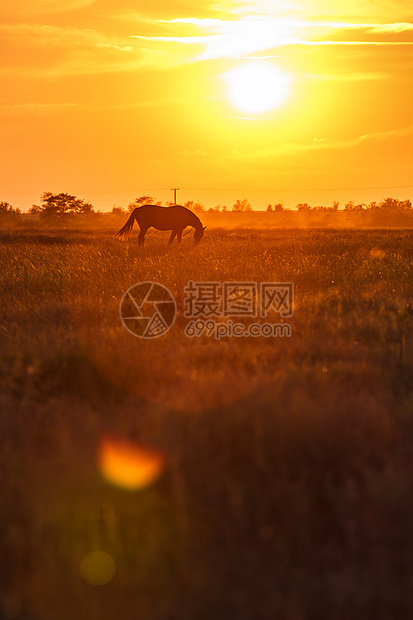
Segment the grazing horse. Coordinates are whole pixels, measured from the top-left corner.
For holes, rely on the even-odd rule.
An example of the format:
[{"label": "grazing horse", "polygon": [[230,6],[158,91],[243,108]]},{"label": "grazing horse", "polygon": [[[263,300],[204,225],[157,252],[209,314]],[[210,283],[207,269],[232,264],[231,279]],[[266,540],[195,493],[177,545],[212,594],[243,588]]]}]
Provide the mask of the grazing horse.
[{"label": "grazing horse", "polygon": [[168,245],[171,244],[176,236],[178,242],[181,242],[182,233],[185,228],[189,226],[195,228],[194,241],[197,246],[204,233],[205,228],[197,216],[191,211],[185,207],[177,205],[166,207],[155,205],[144,205],[133,210],[128,220],[115,236],[115,237],[127,239],[130,235],[135,221],[139,224],[140,232],[138,238],[138,244],[143,246],[146,232],[151,227],[161,231],[172,230]]}]

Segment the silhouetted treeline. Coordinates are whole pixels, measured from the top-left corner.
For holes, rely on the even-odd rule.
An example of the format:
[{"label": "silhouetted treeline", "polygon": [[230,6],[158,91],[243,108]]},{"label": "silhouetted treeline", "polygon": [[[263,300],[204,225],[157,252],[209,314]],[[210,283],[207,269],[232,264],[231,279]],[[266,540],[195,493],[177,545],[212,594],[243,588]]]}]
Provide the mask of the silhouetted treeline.
[{"label": "silhouetted treeline", "polygon": [[[344,211],[365,212],[369,211],[382,212],[400,212],[398,213],[412,212],[412,204],[410,200],[406,200],[402,201],[394,198],[389,197],[378,203],[374,201],[367,205],[363,203],[356,204],[352,201],[347,202],[344,206]],[[296,206],[297,210],[302,211],[337,211],[339,207],[339,202],[335,201],[331,207],[319,206],[311,206],[307,203],[301,203]]]},{"label": "silhouetted treeline", "polygon": [[[370,226],[413,226],[413,209],[411,199],[401,200],[389,197],[379,202],[361,203],[347,202],[343,208],[339,208],[339,202],[335,201],[331,206],[312,206],[307,203],[299,203],[295,209],[288,209],[281,203],[268,204],[265,210],[254,210],[247,199],[238,199],[229,210],[226,205],[218,205],[207,209],[202,203],[195,201],[186,201],[184,206],[208,219],[212,216],[214,225],[224,225],[228,226],[232,223],[240,224],[239,214],[252,226],[256,225],[299,226],[305,225]],[[7,202],[0,202],[0,227],[26,226],[34,223],[50,226],[72,226],[80,224],[107,227],[116,219],[117,221],[138,207],[147,204],[163,205],[161,201],[157,201],[153,196],[145,195],[138,197],[124,208],[115,206],[110,212],[96,211],[91,203],[67,193],[59,193],[45,192],[41,197],[40,204],[31,206],[28,214],[23,214],[19,208],[15,208]],[[174,203],[167,202],[165,206],[169,206]]]},{"label": "silhouetted treeline", "polygon": [[0,221],[13,221],[21,215],[21,210],[17,208],[13,208],[8,202],[0,201]]}]

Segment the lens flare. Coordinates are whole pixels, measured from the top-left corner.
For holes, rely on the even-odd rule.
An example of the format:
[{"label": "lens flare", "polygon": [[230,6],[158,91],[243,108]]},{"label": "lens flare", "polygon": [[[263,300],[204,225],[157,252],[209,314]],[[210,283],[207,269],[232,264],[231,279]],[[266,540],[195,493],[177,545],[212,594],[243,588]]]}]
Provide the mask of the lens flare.
[{"label": "lens flare", "polygon": [[94,551],[85,555],[80,562],[79,570],[82,577],[86,582],[92,585],[103,585],[112,580],[116,572],[116,564],[112,556],[105,552],[101,551]]},{"label": "lens flare", "polygon": [[161,474],[164,468],[164,458],[162,454],[130,443],[109,438],[104,438],[100,443],[98,456],[99,468],[104,478],[109,482],[128,490],[135,490],[143,488],[154,482]]}]

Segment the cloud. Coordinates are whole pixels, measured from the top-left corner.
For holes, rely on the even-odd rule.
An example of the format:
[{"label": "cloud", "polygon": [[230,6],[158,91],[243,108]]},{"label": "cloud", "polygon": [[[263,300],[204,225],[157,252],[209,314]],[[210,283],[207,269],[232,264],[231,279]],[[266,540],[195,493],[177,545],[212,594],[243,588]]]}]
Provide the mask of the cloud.
[{"label": "cloud", "polygon": [[[187,46],[203,45],[204,51],[193,60],[203,60],[217,58],[236,58],[250,54],[291,46],[390,46],[413,45],[413,40],[406,38],[413,30],[413,24],[409,22],[379,23],[356,23],[340,21],[320,21],[286,18],[265,18],[248,15],[234,19],[202,18],[190,17],[156,21],[153,26],[167,31],[163,33],[151,34],[136,34],[131,37],[154,43]],[[347,32],[357,32],[357,38],[348,39]]]},{"label": "cloud", "polygon": [[83,9],[94,4],[97,0],[15,0],[12,2],[5,2],[0,7],[0,18],[5,19],[24,17],[26,19],[30,16],[37,16],[53,14],[76,10]]},{"label": "cloud", "polygon": [[139,69],[168,67],[172,62],[167,53],[157,49],[151,49],[133,42],[129,37],[110,36],[91,29],[82,29],[34,24],[10,24],[0,26],[0,34],[3,39],[3,54],[0,60],[0,73],[14,75],[18,74],[33,77],[44,77],[80,74],[93,74],[132,71]]},{"label": "cloud", "polygon": [[[232,4],[234,13],[241,15],[280,16],[299,16],[309,20],[331,18],[341,19],[342,21],[360,19],[375,19],[379,21],[388,21],[396,15],[406,17],[411,15],[411,0],[365,0],[361,2],[357,0],[321,0],[286,0],[276,5],[273,0],[256,0],[239,2],[235,0]],[[219,4],[222,8],[227,4],[227,0],[223,0]]]},{"label": "cloud", "polygon": [[320,46],[374,46],[378,47],[387,46],[392,47],[409,46],[413,45],[413,41],[365,41],[349,40],[351,41],[338,40],[308,41],[302,40],[291,43],[291,45],[315,47]]},{"label": "cloud", "polygon": [[388,74],[380,72],[367,72],[365,73],[361,72],[359,73],[353,72],[349,73],[339,74],[308,74],[304,77],[311,79],[322,81],[349,82],[362,82],[369,81],[382,80],[388,78]]},{"label": "cloud", "polygon": [[[173,31],[174,35],[151,36],[137,37],[152,41],[170,42],[185,45],[203,45],[204,51],[194,60],[235,57],[269,49],[287,44],[294,39],[295,24],[290,22],[259,20],[249,18],[233,19],[214,19],[180,18],[178,19],[158,21],[158,25]],[[175,34],[177,30],[183,32],[179,36]]]},{"label": "cloud", "polygon": [[345,149],[353,148],[370,141],[380,141],[408,136],[413,134],[413,124],[405,127],[379,132],[365,134],[346,140],[331,140],[325,137],[321,138],[317,137],[308,142],[302,143],[283,143],[271,148],[263,149],[259,149],[254,152],[250,151],[247,153],[243,151],[233,150],[229,153],[229,158],[241,160],[258,159],[268,159],[272,157],[283,156],[292,156],[313,151]]},{"label": "cloud", "polygon": [[[398,21],[384,23],[355,23],[340,21],[307,20],[283,17],[278,18],[248,15],[233,16],[239,4],[234,3],[232,15],[226,18],[222,15],[211,17],[211,7],[206,9],[206,17],[188,16],[169,19],[133,14],[127,25],[123,24],[119,31],[125,34],[111,34],[115,29],[109,30],[108,23],[113,23],[112,19],[102,22],[107,29],[107,33],[92,29],[34,23],[0,24],[0,34],[4,40],[3,51],[0,61],[0,72],[35,77],[41,77],[166,69],[195,62],[221,58],[242,58],[257,54],[276,55],[274,51],[293,46],[325,47],[346,46],[412,46],[413,23]],[[61,6],[62,10],[90,5],[92,0],[64,0]],[[34,0],[34,5],[38,10],[55,7],[56,3],[51,0]],[[25,7],[25,2],[20,1],[17,8]],[[125,13],[116,16],[126,18]]]},{"label": "cloud", "polygon": [[74,103],[13,103],[15,104],[0,105],[0,113],[7,114],[21,115],[32,114],[45,114],[58,113],[78,108],[78,104]]},{"label": "cloud", "polygon": [[413,24],[408,22],[404,22],[400,23],[380,24],[372,25],[370,27],[373,32],[400,32],[413,31]]},{"label": "cloud", "polygon": [[51,103],[41,102],[12,103],[0,105],[0,115],[28,115],[57,114],[67,112],[83,112],[136,110],[148,108],[149,109],[174,106],[192,106],[205,102],[205,99],[194,97],[183,97],[168,95],[170,96],[138,101],[119,103],[102,103],[92,102],[88,103],[66,102]]}]

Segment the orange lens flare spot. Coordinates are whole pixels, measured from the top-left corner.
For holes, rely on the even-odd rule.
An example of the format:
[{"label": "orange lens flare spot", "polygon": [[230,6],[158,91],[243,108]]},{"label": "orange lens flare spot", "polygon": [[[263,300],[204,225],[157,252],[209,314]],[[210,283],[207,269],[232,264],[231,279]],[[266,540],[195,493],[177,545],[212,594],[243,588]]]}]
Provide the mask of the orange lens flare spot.
[{"label": "orange lens flare spot", "polygon": [[99,468],[104,478],[109,482],[113,484],[129,490],[135,490],[143,488],[154,482],[161,474],[164,468],[164,458],[162,454],[135,445],[127,442],[106,438],[100,444],[98,457],[99,461]]},{"label": "orange lens flare spot", "polygon": [[373,258],[378,258],[380,259],[385,257],[386,253],[382,250],[376,247],[373,247],[370,251],[370,256]]},{"label": "orange lens flare spot", "polygon": [[105,552],[101,551],[94,551],[85,555],[80,562],[79,570],[81,575],[86,582],[92,585],[103,585],[112,580],[116,572],[116,565],[112,556]]}]

